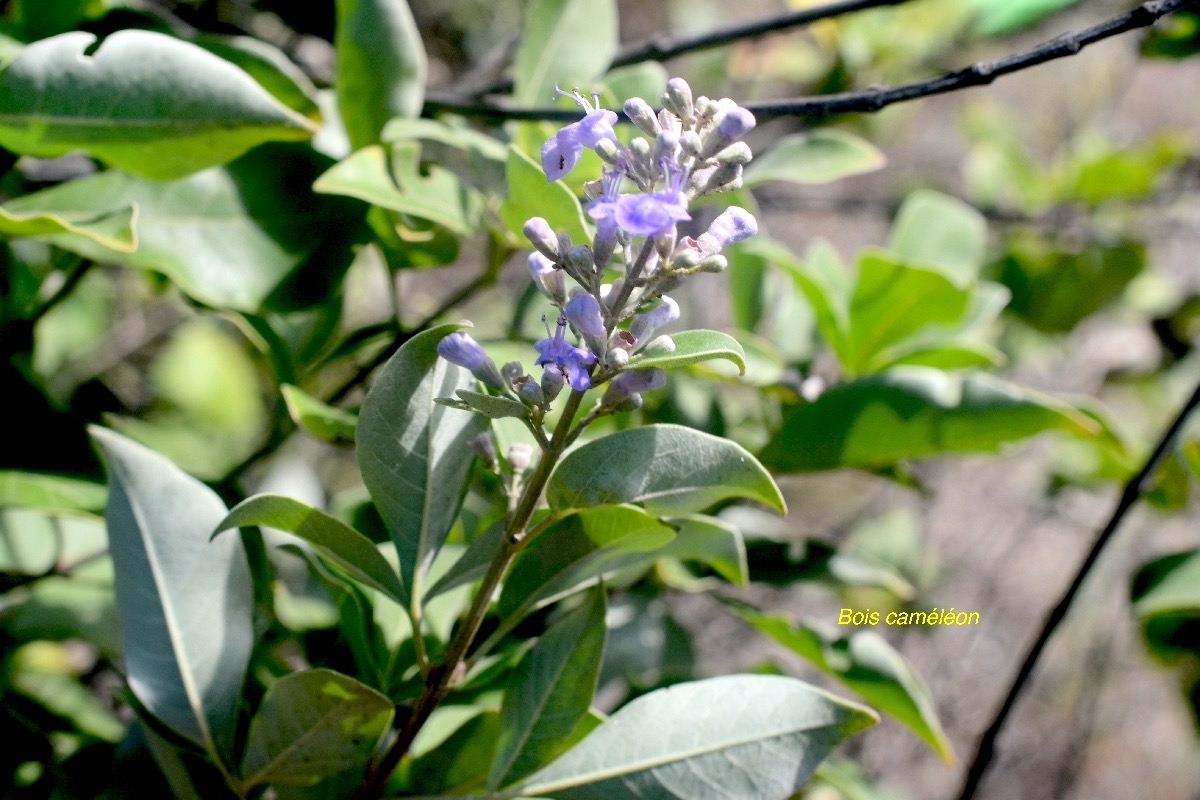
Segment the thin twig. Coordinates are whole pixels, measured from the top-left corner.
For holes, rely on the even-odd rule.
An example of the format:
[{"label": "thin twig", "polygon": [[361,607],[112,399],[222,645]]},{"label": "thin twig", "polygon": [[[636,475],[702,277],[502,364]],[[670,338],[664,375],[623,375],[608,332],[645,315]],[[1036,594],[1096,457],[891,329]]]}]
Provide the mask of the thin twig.
[{"label": "thin twig", "polygon": [[[1061,58],[1075,55],[1087,46],[1125,32],[1149,26],[1162,17],[1179,9],[1200,6],[1200,0],[1149,0],[1131,11],[1085,29],[1061,35],[1032,48],[995,60],[975,63],[965,68],[922,81],[888,87],[872,87],[867,89],[819,96],[786,99],[744,104],[760,119],[790,116],[818,117],[836,113],[876,112],[892,104],[993,83],[996,78]],[[534,108],[516,109],[485,102],[466,103],[440,97],[431,97],[426,101],[424,115],[431,116],[444,111],[466,116],[496,120],[535,120],[574,121],[581,117],[579,111],[556,108]]]},{"label": "thin twig", "polygon": [[969,800],[974,797],[984,775],[991,764],[995,751],[995,743],[1018,699],[1026,687],[1043,650],[1057,628],[1063,621],[1074,599],[1106,546],[1128,512],[1141,497],[1149,480],[1193,410],[1200,404],[1200,384],[1176,415],[1139,471],[1126,483],[1120,499],[1108,522],[1100,533],[1069,586],[1058,603],[1048,614],[1036,639],[1029,649],[1012,683],[1006,698],[982,737],[959,796],[959,800]]},{"label": "thin twig", "polygon": [[[663,61],[688,53],[712,48],[793,28],[808,26],[818,21],[868,9],[900,5],[910,0],[840,0],[829,4],[776,15],[748,22],[733,24],[696,34],[679,36],[657,35],[622,47],[609,65],[610,69],[648,61]],[[510,91],[514,85],[512,78],[498,80],[476,91],[474,96]]]}]

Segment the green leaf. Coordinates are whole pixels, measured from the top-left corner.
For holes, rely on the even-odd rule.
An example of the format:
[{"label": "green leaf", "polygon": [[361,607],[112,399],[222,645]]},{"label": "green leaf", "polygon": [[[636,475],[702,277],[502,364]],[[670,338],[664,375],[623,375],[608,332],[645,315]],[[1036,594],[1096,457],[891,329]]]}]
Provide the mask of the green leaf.
[{"label": "green leaf", "polygon": [[906,262],[934,267],[958,286],[965,286],[974,281],[983,265],[987,240],[987,221],[976,209],[956,198],[930,190],[918,190],[909,195],[899,209],[891,230],[888,248]]},{"label": "green leaf", "polygon": [[1096,436],[1100,431],[1098,424],[1061,400],[1005,382],[987,374],[953,375],[928,367],[896,367],[886,372],[831,388],[814,402],[793,408],[759,456],[772,469],[787,472],[853,467],[876,469],[891,466],[899,461],[950,452],[992,452],[1004,444],[1024,439],[1046,430],[1062,430],[1078,436]]},{"label": "green leaf", "polygon": [[849,335],[849,299],[852,289],[849,277],[831,246],[824,242],[813,243],[806,260],[802,261],[784,245],[764,237],[756,237],[741,245],[747,253],[760,257],[784,271],[793,281],[813,310],[821,336],[839,357],[839,361],[845,362]]},{"label": "green leaf", "polygon": [[795,134],[782,137],[765,153],[754,158],[744,171],[744,186],[751,187],[772,181],[786,181],[802,184],[822,184],[848,177],[875,171],[885,166],[886,158],[880,150],[862,138],[848,132],[830,129],[825,129],[806,134]]},{"label": "green leaf", "polygon": [[107,492],[104,486],[83,480],[48,474],[8,470],[1,470],[0,475],[0,507],[15,506],[56,511],[100,511],[104,506]]},{"label": "green leaf", "polygon": [[491,419],[498,419],[510,417],[522,418],[529,417],[530,409],[520,402],[507,397],[498,397],[475,391],[460,389],[457,393],[458,397],[471,408]]},{"label": "green leaf", "polygon": [[779,676],[745,675],[721,677],[677,685],[642,696],[618,711],[578,745],[519,786],[526,796],[551,796],[559,800],[674,800],[681,798],[736,797],[782,798],[792,795],[840,740],[878,721],[875,713],[801,682]]},{"label": "green leaf", "polygon": [[354,150],[380,142],[380,134],[388,120],[394,117],[417,117],[421,112],[426,79],[427,59],[420,35],[406,0],[336,0],[337,22],[335,41],[337,60],[335,87],[340,113]]},{"label": "green leaf", "polygon": [[316,180],[312,188],[319,193],[349,196],[363,200],[377,206],[431,221],[463,236],[474,235],[482,214],[483,202],[478,192],[462,184],[454,174],[436,165],[430,165],[425,176],[419,170],[419,145],[414,142],[396,142],[387,149],[377,145],[365,147],[335,165]]},{"label": "green leaf", "polygon": [[547,497],[552,509],[559,510],[626,503],[643,503],[648,510],[657,513],[685,513],[702,510],[731,497],[755,500],[786,514],[785,501],[768,472],[746,451],[736,443],[689,428],[676,425],[658,424],[618,432],[590,442],[572,451],[559,463],[549,481]]},{"label": "green leaf", "polygon": [[707,565],[728,581],[738,585],[745,585],[748,580],[747,556],[741,530],[714,517],[696,514],[684,517],[668,519],[668,523],[679,527],[675,539],[655,554],[659,558],[667,557],[701,562]]},{"label": "green leaf", "polygon": [[486,160],[503,163],[507,157],[507,147],[499,140],[468,127],[463,123],[452,125],[440,120],[417,118],[394,118],[387,123],[381,135],[383,143],[395,143],[407,140],[422,140],[438,142],[460,150],[477,153]]},{"label": "green leaf", "polygon": [[52,158],[79,149],[122,169],[148,178],[171,179],[227,162],[265,141],[309,139],[315,130],[311,122],[279,103],[245,72],[197,46],[161,34],[128,29],[109,35],[93,52],[96,36],[76,30],[28,45],[0,76],[0,145],[22,154]]},{"label": "green leaf", "polygon": [[464,326],[449,323],[420,333],[405,343],[385,365],[363,402],[356,435],[358,461],[364,482],[389,529],[399,554],[402,580],[410,595],[420,598],[420,583],[447,535],[461,505],[473,456],[467,442],[487,429],[487,420],[479,415],[439,405],[434,400],[477,385],[470,373],[437,357],[436,347],[444,336]]},{"label": "green leaf", "polygon": [[90,239],[105,247],[126,254],[137,248],[137,235],[135,227],[136,206],[129,206],[110,211],[70,211],[60,212],[52,208],[27,208],[17,214],[0,205],[0,234],[10,237],[32,236],[36,237],[62,233],[69,233]]},{"label": "green leaf", "polygon": [[812,663],[823,672],[836,678],[880,710],[894,717],[913,731],[947,762],[954,761],[954,750],[943,729],[929,688],[904,657],[874,631],[858,631],[844,637],[835,637],[817,627],[803,623],[793,626],[783,616],[764,613],[747,606],[729,603],[726,607],[755,628]]},{"label": "green leaf", "polygon": [[349,411],[326,404],[293,385],[283,383],[280,388],[290,416],[297,426],[327,442],[336,443],[353,441],[357,424],[357,416]]},{"label": "green leaf", "polygon": [[980,36],[999,36],[1013,32],[1032,25],[1052,13],[1075,4],[1079,0],[967,0],[967,4],[977,12],[972,32]]},{"label": "green leaf", "polygon": [[641,97],[656,106],[655,98],[660,98],[665,90],[669,75],[665,67],[656,61],[646,61],[640,63],[619,67],[608,72],[604,77],[605,90],[602,96],[602,102],[609,107],[622,107],[627,100],[633,97]]},{"label": "green leaf", "polygon": [[65,233],[49,237],[52,243],[96,261],[158,271],[168,276],[192,297],[211,305],[254,312],[266,302],[285,305],[291,300],[282,294],[287,285],[302,280],[309,291],[323,291],[341,279],[339,270],[349,266],[350,242],[360,229],[364,207],[357,202],[313,196],[309,185],[332,161],[304,146],[267,144],[224,168],[213,168],[173,182],[151,181],[112,171],[72,181],[9,202],[9,211],[54,208],[57,212],[102,213],[136,204],[138,208],[138,249],[125,255],[80,236]]},{"label": "green leaf", "polygon": [[500,207],[500,217],[515,237],[524,243],[523,226],[528,219],[535,216],[544,217],[555,232],[567,232],[575,244],[591,241],[590,228],[577,197],[559,181],[549,182],[541,166],[514,146],[510,146],[506,166],[506,182],[509,188],[509,194]]},{"label": "green leaf", "polygon": [[609,506],[575,513],[556,523],[530,543],[517,558],[505,582],[498,604],[499,616],[515,621],[529,611],[535,610],[593,583],[605,573],[651,562],[658,557],[654,553],[675,538],[673,529],[640,509],[628,506]]},{"label": "green leaf", "polygon": [[606,632],[605,619],[606,609],[604,588],[600,586],[593,588],[581,605],[571,611],[539,638],[532,650],[522,659],[507,682],[501,713],[501,728],[497,752],[489,771],[488,787],[493,790],[524,778],[562,753],[572,732],[587,715],[602,664]]},{"label": "green leaf", "polygon": [[1161,557],[1143,566],[1135,577],[1132,590],[1133,610],[1138,617],[1145,619],[1160,615],[1183,613],[1200,614],[1200,550],[1193,550]]},{"label": "green leaf", "polygon": [[201,743],[212,757],[219,759],[231,749],[243,681],[254,639],[252,622],[253,602],[249,572],[239,536],[210,541],[210,534],[227,512],[217,495],[158,454],[105,429],[93,427],[89,431],[103,453],[109,471],[110,487],[106,513],[127,679],[132,692],[161,721],[180,734]]},{"label": "green leaf", "polygon": [[384,732],[389,728],[394,712],[393,704],[387,697],[349,677],[326,669],[314,669],[285,676],[269,687],[261,707],[251,723],[242,770],[244,788],[262,784],[309,786],[346,769],[364,766]]},{"label": "green leaf", "polygon": [[233,508],[215,529],[213,535],[230,529],[254,526],[266,526],[291,533],[315,546],[321,554],[333,561],[350,576],[404,604],[408,595],[392,567],[370,539],[336,519],[295,499],[274,494],[261,494],[246,499]]},{"label": "green leaf", "polygon": [[740,374],[744,375],[746,371],[745,353],[737,340],[727,334],[710,330],[692,330],[670,335],[675,347],[669,352],[644,353],[631,359],[629,364],[630,368],[642,369],[656,367],[667,369],[691,365],[715,359],[723,359],[731,362],[737,366]]},{"label": "green leaf", "polygon": [[426,596],[427,600],[454,588],[483,578],[493,558],[499,550],[505,534],[505,523],[501,521],[490,526],[471,543],[466,550],[429,590]]},{"label": "green leaf", "polygon": [[950,326],[962,319],[969,305],[970,293],[968,289],[958,287],[941,272],[919,268],[897,260],[882,251],[868,251],[859,256],[858,277],[850,302],[849,336],[843,365],[856,374],[878,370],[884,365],[877,355],[907,338],[933,326]]},{"label": "green leaf", "polygon": [[994,347],[983,343],[973,342],[947,342],[934,344],[919,344],[915,346],[888,351],[877,358],[875,362],[887,367],[905,365],[933,367],[944,370],[999,366],[1006,362],[1006,356]]},{"label": "green leaf", "polygon": [[465,784],[482,785],[486,776],[486,770],[494,755],[500,730],[500,716],[498,712],[489,710],[472,716],[439,745],[413,759],[411,771],[410,793],[429,796],[456,793],[455,789]]},{"label": "green leaf", "polygon": [[193,43],[237,66],[248,74],[282,104],[315,123],[321,123],[321,112],[314,98],[318,91],[307,75],[280,50],[265,41],[248,36],[238,36],[209,33],[202,33],[193,39]]},{"label": "green leaf", "polygon": [[531,106],[544,105],[553,99],[556,85],[569,89],[598,79],[607,69],[618,46],[617,5],[613,0],[533,0],[528,7],[514,65],[514,101],[517,105]]}]

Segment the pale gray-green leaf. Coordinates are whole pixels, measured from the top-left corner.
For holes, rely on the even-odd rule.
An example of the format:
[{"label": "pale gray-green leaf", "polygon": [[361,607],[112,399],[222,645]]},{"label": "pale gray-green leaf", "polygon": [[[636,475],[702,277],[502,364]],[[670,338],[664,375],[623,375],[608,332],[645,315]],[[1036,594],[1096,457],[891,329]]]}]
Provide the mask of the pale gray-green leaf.
[{"label": "pale gray-green leaf", "polygon": [[492,396],[476,391],[460,389],[457,393],[458,397],[469,406],[476,411],[491,419],[497,419],[509,417],[529,417],[530,409],[520,402],[509,398]]},{"label": "pale gray-green leaf", "polygon": [[172,179],[232,160],[254,146],[267,141],[308,139],[315,129],[311,122],[282,105],[242,70],[195,45],[149,31],[127,30],[111,34],[91,53],[96,36],[77,30],[28,45],[0,76],[0,145],[19,153],[50,157],[81,149],[102,160],[133,173],[157,179]]},{"label": "pale gray-green leaf", "polygon": [[638,369],[656,367],[667,369],[695,364],[715,359],[724,359],[737,366],[740,374],[746,374],[745,354],[740,344],[731,336],[717,331],[707,330],[690,330],[670,335],[675,348],[669,352],[647,352],[630,360],[629,367]]},{"label": "pale gray-green leaf", "polygon": [[959,199],[930,190],[918,190],[907,197],[897,213],[889,238],[889,249],[906,261],[935,267],[961,287],[975,280],[984,261],[987,238],[986,220],[980,212]]},{"label": "pale gray-green leaf", "polygon": [[552,99],[556,84],[566,89],[593,81],[603,75],[610,63],[618,45],[617,9],[615,0],[532,0],[526,12],[524,26],[514,63],[514,101],[519,105],[544,105]]},{"label": "pale gray-green leaf", "polygon": [[357,416],[349,411],[326,404],[295,386],[283,383],[280,388],[290,416],[297,426],[328,442],[335,443],[353,441],[357,423]]},{"label": "pale gray-green leaf", "polygon": [[459,510],[473,456],[467,442],[487,429],[487,421],[482,416],[437,404],[434,400],[476,385],[470,373],[438,357],[436,347],[443,337],[463,326],[451,323],[418,334],[403,345],[382,369],[363,402],[356,434],[358,460],[363,479],[391,533],[400,558],[402,581],[410,593],[419,593],[414,579],[423,577],[446,536]]},{"label": "pale gray-green leaf", "polygon": [[406,601],[407,593],[388,561],[367,537],[333,517],[292,498],[271,494],[262,494],[248,498],[235,506],[216,528],[214,534],[236,528],[252,526],[267,526],[291,533],[310,543],[352,577],[384,593],[402,604]]},{"label": "pale gray-green leaf", "polygon": [[552,509],[584,508],[625,503],[642,503],[651,512],[684,513],[702,510],[722,500],[737,498],[755,500],[784,513],[786,508],[783,498],[770,475],[754,457],[734,442],[679,425],[657,424],[618,432],[588,443],[569,453],[556,468],[548,484],[547,497]]},{"label": "pale gray-green leaf", "polygon": [[874,723],[879,718],[870,710],[788,677],[741,674],[675,685],[640,697],[621,709],[575,747],[518,786],[525,796],[553,797],[557,800],[696,800],[711,798],[784,798],[793,795],[840,740]]},{"label": "pale gray-green leaf", "polygon": [[226,757],[233,739],[245,670],[254,641],[252,622],[253,600],[248,569],[240,538],[232,535],[210,542],[211,533],[227,512],[217,495],[160,455],[109,430],[93,427],[90,432],[102,451],[109,470],[110,488],[106,513],[127,679],[131,690],[156,717],[178,733],[202,744],[215,757]]},{"label": "pale gray-green leaf", "polygon": [[309,786],[347,769],[362,766],[370,756],[383,733],[389,728],[395,708],[387,697],[347,676],[325,669],[314,669],[284,676],[269,688],[260,709],[251,723],[242,771],[244,787],[266,784]]},{"label": "pale gray-green leaf", "polygon": [[825,129],[803,134],[795,134],[782,137],[765,153],[756,157],[745,169],[744,186],[751,187],[774,180],[806,184],[820,184],[881,169],[886,163],[886,157],[878,148],[860,137],[841,130]]}]

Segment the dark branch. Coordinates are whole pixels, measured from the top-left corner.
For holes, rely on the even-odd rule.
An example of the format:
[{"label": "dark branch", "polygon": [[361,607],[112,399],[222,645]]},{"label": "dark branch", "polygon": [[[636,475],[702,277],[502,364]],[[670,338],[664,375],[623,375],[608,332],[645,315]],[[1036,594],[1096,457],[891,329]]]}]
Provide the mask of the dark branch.
[{"label": "dark branch", "polygon": [[1063,621],[1074,599],[1108,543],[1128,512],[1141,497],[1150,479],[1193,410],[1200,404],[1200,384],[1170,424],[1140,470],[1126,483],[1120,499],[1108,522],[1100,533],[1069,586],[1058,603],[1048,614],[1037,638],[1028,651],[1012,683],[1006,698],[982,738],[967,773],[959,800],[969,800],[973,798],[993,758],[997,739],[1022,692],[1026,687],[1043,650],[1057,628]]},{"label": "dark branch", "polygon": [[[874,87],[863,90],[811,97],[787,99],[745,104],[760,119],[788,116],[817,117],[835,113],[876,112],[892,104],[992,83],[996,78],[1061,58],[1074,55],[1089,45],[1131,30],[1147,27],[1166,15],[1182,8],[1200,6],[1200,0],[1149,0],[1126,14],[1114,17],[1089,28],[1059,36],[1030,49],[991,61],[976,63],[965,68],[923,81],[889,87]],[[444,112],[497,120],[534,120],[573,121],[580,118],[578,111],[555,108],[512,109],[489,103],[465,103],[446,98],[431,96],[426,102],[424,113],[428,115]]]},{"label": "dark branch", "polygon": [[[748,22],[714,29],[697,34],[676,37],[661,35],[627,45],[620,49],[611,62],[610,69],[648,61],[663,61],[688,53],[725,45],[741,40],[810,25],[815,22],[867,9],[900,5],[910,0],[839,0],[826,5],[785,13]],[[476,96],[511,91],[514,82],[510,78],[496,81],[477,92]]]}]

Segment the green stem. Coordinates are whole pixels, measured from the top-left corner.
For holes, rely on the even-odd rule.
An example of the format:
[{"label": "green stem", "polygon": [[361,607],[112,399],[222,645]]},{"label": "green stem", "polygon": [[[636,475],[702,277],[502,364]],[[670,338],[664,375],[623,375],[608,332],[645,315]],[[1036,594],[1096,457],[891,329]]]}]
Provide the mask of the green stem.
[{"label": "green stem", "polygon": [[520,500],[506,526],[505,539],[482,581],[463,621],[450,643],[443,662],[429,670],[424,689],[400,733],[377,763],[371,768],[355,796],[357,800],[373,800],[381,796],[389,777],[411,746],[417,735],[434,711],[448,695],[461,676],[470,647],[482,623],[497,587],[523,542],[526,528],[531,520],[554,467],[566,448],[571,427],[584,395],[584,391],[572,390],[549,444],[528,481]]}]

